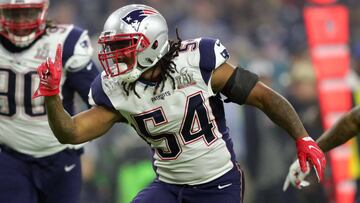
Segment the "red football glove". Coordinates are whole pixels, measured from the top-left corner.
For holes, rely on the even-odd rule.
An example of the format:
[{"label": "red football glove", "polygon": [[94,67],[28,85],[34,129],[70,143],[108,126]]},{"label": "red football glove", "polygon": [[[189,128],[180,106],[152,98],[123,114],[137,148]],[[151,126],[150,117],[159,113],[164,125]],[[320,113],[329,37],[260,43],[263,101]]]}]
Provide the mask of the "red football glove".
[{"label": "red football glove", "polygon": [[309,161],[314,167],[319,182],[321,182],[324,174],[326,164],[326,160],[324,154],[317,144],[314,141],[311,137],[307,136],[307,137],[300,138],[296,140],[297,154],[301,169],[302,172],[305,173],[308,171],[306,161]]},{"label": "red football glove", "polygon": [[55,60],[53,63],[50,57],[48,57],[46,62],[42,63],[37,69],[37,72],[39,76],[40,80],[39,86],[38,88],[34,93],[32,97],[33,99],[40,96],[51,96],[59,94],[60,90],[59,91],[62,71],[62,48],[61,44],[58,44],[56,52]]}]

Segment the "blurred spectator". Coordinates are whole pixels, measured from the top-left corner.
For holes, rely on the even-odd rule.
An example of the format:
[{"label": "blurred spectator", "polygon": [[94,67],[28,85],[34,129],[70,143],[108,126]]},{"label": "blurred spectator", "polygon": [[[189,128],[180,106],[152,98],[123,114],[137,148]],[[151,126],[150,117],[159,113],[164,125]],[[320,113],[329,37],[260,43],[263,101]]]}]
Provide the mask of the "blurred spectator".
[{"label": "blurred spectator", "polygon": [[[288,99],[292,104],[298,114],[310,136],[315,140],[321,135],[323,131],[321,119],[320,114],[320,110],[317,99],[316,80],[311,63],[307,58],[301,57],[295,60],[290,71],[290,82],[289,93],[287,96]],[[300,191],[296,191],[296,195],[299,202],[304,203],[310,203],[327,202],[327,200],[324,188],[322,184],[311,184],[310,186],[305,188]],[[308,179],[313,183],[317,182],[316,174],[313,171]],[[289,165],[292,161],[288,162]]]},{"label": "blurred spectator", "polygon": [[[72,5],[74,4],[69,1],[63,1],[60,3],[56,3],[51,9],[52,12],[50,12],[51,17],[61,24],[72,24],[70,23],[78,24],[78,22],[76,22],[76,13],[78,12],[76,7],[75,7]],[[55,3],[56,2],[52,1],[51,4]]]},{"label": "blurred spectator", "polygon": [[316,79],[310,61],[305,59],[299,59],[295,61],[290,71],[290,81],[289,94],[287,97],[294,107],[298,113],[305,127],[313,138],[313,139],[317,139],[323,132],[318,103],[317,96]]},{"label": "blurred spectator", "polygon": [[[252,182],[253,197],[252,198],[254,203],[274,202],[281,203],[296,202],[291,197],[284,195],[281,189],[284,178],[287,170],[288,164],[292,159],[295,154],[293,147],[293,141],[285,136],[285,132],[278,127],[263,113],[255,108],[246,106],[244,107],[245,117],[245,130],[247,153],[246,164],[248,168],[249,177]],[[248,66],[250,70],[259,75],[261,81],[270,87],[272,86],[273,81],[274,65],[271,61],[263,59],[258,59],[258,60],[250,62]],[[279,134],[284,134],[284,136],[279,136]]]},{"label": "blurred spectator", "polygon": [[212,1],[204,0],[195,0],[190,4],[188,4],[189,9],[185,18],[180,22],[179,22],[178,26],[180,30],[180,37],[188,39],[195,38],[202,36],[212,37],[216,37],[220,38],[222,42],[227,43],[225,42],[231,41],[230,36],[229,28],[226,22],[222,20],[219,11],[222,11],[217,8],[217,1],[211,0]]}]

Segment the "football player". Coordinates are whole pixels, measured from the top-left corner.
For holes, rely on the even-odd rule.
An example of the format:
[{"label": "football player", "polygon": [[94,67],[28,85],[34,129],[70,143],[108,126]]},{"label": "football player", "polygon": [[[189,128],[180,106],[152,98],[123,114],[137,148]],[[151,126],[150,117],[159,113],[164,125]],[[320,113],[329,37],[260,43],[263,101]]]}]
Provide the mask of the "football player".
[{"label": "football player", "polygon": [[84,101],[88,102],[88,94],[91,83],[99,72],[91,60],[93,50],[90,44],[89,37],[86,31],[72,25],[55,25],[47,21],[47,13],[49,4],[49,0],[0,0],[0,150],[0,202],[15,203],[75,203],[79,202],[81,183],[81,176],[80,155],[82,151],[82,146],[61,144],[54,136],[48,124],[45,106],[43,98],[31,99],[39,80],[36,69],[48,56],[54,58],[57,43],[62,43],[64,47],[64,53],[61,60],[64,65],[61,73],[63,77],[58,83],[58,92],[61,96],[61,101],[66,111],[72,114],[74,110],[74,105],[73,101],[75,92],[79,93]]},{"label": "football player", "polygon": [[54,62],[49,60],[37,68],[40,79],[38,95],[44,95],[50,125],[55,135],[61,143],[79,144],[101,136],[116,123],[125,122],[132,126],[153,150],[153,163],[157,178],[134,198],[133,202],[191,202],[198,203],[241,202],[243,198],[244,176],[237,164],[225,119],[223,103],[220,93],[224,94],[230,102],[252,105],[262,110],[276,123],[288,132],[296,142],[298,156],[305,171],[307,158],[315,167],[321,180],[326,160],[317,145],[308,135],[292,106],[281,96],[258,80],[256,75],[239,67],[236,68],[227,62],[230,55],[218,39],[200,38],[182,41],[179,36],[177,41],[168,41],[168,28],[164,17],[155,9],[145,5],[131,4],[118,9],[109,16],[104,26],[104,30],[98,40],[101,50],[98,55],[104,71],[93,81],[89,95],[90,100],[94,107],[72,117],[64,111],[57,89],[61,71],[61,48]]},{"label": "football player", "polygon": [[[342,116],[331,128],[326,131],[318,138],[317,142],[320,148],[325,152],[329,151],[334,148],[346,142],[355,136],[360,132],[360,105],[352,109],[347,113]],[[302,172],[300,168],[298,160],[295,160],[289,168],[289,172],[284,183],[283,191],[287,190],[287,189],[290,184],[299,189],[306,186],[310,185],[310,182],[305,180],[310,171]]]}]

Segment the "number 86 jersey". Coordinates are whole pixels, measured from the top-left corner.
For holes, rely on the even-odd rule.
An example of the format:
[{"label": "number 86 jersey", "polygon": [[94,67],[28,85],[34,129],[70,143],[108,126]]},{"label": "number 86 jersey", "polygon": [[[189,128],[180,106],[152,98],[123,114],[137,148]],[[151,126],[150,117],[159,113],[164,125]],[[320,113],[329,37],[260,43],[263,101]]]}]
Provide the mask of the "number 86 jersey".
[{"label": "number 86 jersey", "polygon": [[61,84],[61,95],[65,109],[72,115],[74,104],[74,94],[76,92],[87,101],[87,97],[91,83],[98,73],[97,68],[92,64],[91,59],[93,49],[91,46],[89,37],[86,31],[73,25],[59,25],[47,29],[46,33],[35,41],[29,47],[23,48],[16,47],[2,37],[0,37],[0,144],[22,153],[38,158],[48,156],[63,150],[68,147],[74,148],[74,146],[60,144],[50,129],[47,119],[46,111],[43,96],[33,100],[31,98],[39,83],[39,78],[36,71],[38,66],[45,61],[47,57],[55,58],[55,52],[57,44],[60,43],[64,46],[63,61],[63,72]]},{"label": "number 86 jersey", "polygon": [[169,77],[165,82],[164,90],[160,92],[161,85],[154,95],[155,84],[140,80],[136,82],[135,89],[140,98],[131,90],[128,96],[121,86],[121,82],[107,77],[104,72],[93,82],[89,95],[90,103],[117,110],[126,118],[128,122],[153,149],[154,169],[161,181],[174,184],[183,184],[194,185],[206,183],[219,177],[232,169],[235,159],[225,120],[223,104],[219,94],[214,94],[210,86],[210,79],[212,71],[226,61],[229,57],[227,50],[218,40],[206,38],[198,38],[198,39],[183,41],[179,54],[174,60],[177,71],[171,75],[175,82],[175,89],[173,89],[173,82]]}]

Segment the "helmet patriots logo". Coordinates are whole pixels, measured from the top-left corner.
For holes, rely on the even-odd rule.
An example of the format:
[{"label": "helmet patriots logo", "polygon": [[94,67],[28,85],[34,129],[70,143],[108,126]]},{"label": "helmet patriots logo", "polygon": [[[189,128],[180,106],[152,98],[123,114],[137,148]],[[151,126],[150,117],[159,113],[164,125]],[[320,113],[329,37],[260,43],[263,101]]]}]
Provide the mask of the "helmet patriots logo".
[{"label": "helmet patriots logo", "polygon": [[136,10],[132,11],[123,18],[121,19],[125,22],[130,25],[137,31],[138,31],[140,24],[143,20],[145,18],[150,15],[155,14],[157,14],[157,12],[153,10],[147,9],[138,9],[140,10]]}]

